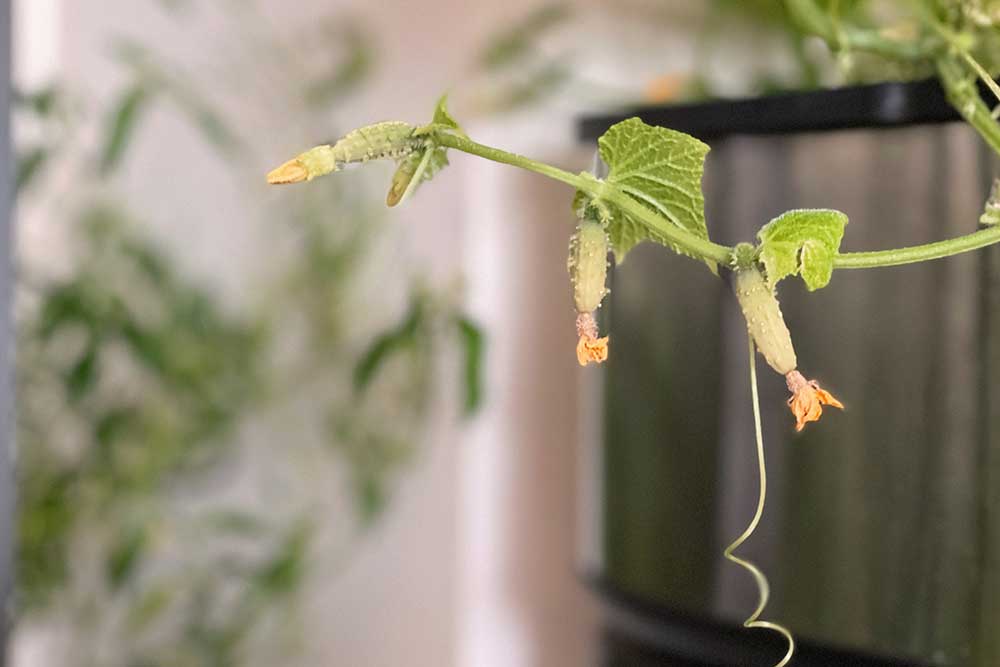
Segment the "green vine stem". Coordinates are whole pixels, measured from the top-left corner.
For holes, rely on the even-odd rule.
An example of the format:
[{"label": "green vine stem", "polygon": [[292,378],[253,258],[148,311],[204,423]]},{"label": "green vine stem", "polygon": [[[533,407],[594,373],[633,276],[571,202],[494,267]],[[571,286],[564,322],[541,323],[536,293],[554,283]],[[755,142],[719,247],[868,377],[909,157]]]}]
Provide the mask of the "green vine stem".
[{"label": "green vine stem", "polygon": [[500,163],[518,167],[544,175],[567,184],[597,199],[602,199],[615,205],[629,215],[655,229],[674,245],[695,257],[721,264],[728,263],[733,249],[696,236],[661,217],[615,186],[586,174],[576,175],[529,158],[475,142],[463,136],[450,133],[443,133],[437,137],[437,144]]},{"label": "green vine stem", "polygon": [[990,110],[980,96],[975,82],[966,76],[964,68],[951,56],[943,56],[937,59],[936,64],[940,79],[950,103],[954,106],[968,123],[973,126],[995,153],[1000,154],[1000,125],[992,115]]},{"label": "green vine stem", "polygon": [[985,247],[1000,242],[1000,227],[993,226],[967,235],[922,245],[879,251],[841,253],[834,258],[834,269],[857,269],[883,267],[907,264],[942,258]]},{"label": "green vine stem", "polygon": [[[585,174],[578,175],[535,160],[476,142],[457,134],[443,133],[436,139],[440,145],[493,161],[517,167],[546,176],[614,204],[630,215],[654,228],[672,243],[695,257],[727,265],[733,254],[733,248],[702,239],[671,223],[645,207],[615,186]],[[946,257],[977,249],[1000,242],[1000,227],[991,227],[962,236],[922,245],[877,251],[841,253],[834,258],[834,269],[858,269],[884,267],[913,263]],[[1000,127],[998,127],[997,146],[1000,151]]]}]

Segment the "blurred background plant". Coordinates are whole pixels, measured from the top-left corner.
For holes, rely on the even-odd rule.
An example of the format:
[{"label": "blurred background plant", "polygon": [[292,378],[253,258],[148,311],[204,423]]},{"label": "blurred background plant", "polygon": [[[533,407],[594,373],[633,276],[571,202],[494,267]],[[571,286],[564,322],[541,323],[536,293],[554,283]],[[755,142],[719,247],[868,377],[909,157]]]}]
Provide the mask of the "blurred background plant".
[{"label": "blurred background plant", "polygon": [[[464,413],[471,414],[479,404],[482,334],[459,310],[459,289],[434,290],[404,265],[397,280],[366,288],[362,277],[385,231],[383,215],[370,205],[370,179],[262,202],[260,219],[244,221],[277,229],[275,263],[246,278],[258,296],[233,305],[210,282],[196,277],[142,221],[155,202],[131,197],[118,178],[125,167],[157,159],[136,148],[147,118],[167,112],[188,123],[236,178],[256,185],[269,155],[254,158],[254,123],[281,117],[286,127],[332,128],[330,110],[348,104],[372,72],[374,40],[357,19],[340,14],[300,28],[294,37],[277,35],[248,2],[231,10],[233,21],[224,49],[208,48],[212,64],[194,71],[123,36],[111,52],[126,77],[116,96],[96,100],[70,83],[16,94],[18,143],[17,189],[22,207],[42,207],[50,213],[65,251],[58,260],[21,257],[18,294],[18,390],[19,570],[17,574],[17,616],[21,621],[58,628],[65,640],[65,665],[195,665],[274,664],[296,646],[295,601],[310,561],[317,512],[338,509],[361,531],[380,516],[405,465],[416,455],[445,344],[459,347]],[[224,113],[219,98],[254,77],[270,77],[288,93],[269,100],[260,84],[246,102],[258,115]],[[212,11],[192,2],[161,2],[181,31],[195,11]],[[294,57],[293,38],[323,48],[323,57],[304,62]],[[327,539],[323,558],[343,559],[347,546]],[[348,478],[349,498],[339,497],[323,479]],[[97,141],[84,135],[96,115],[104,119]],[[246,50],[270,54],[263,72]],[[250,425],[274,437],[266,443],[248,436]],[[184,197],[167,184],[161,196]],[[249,462],[267,456],[264,469]],[[340,510],[352,498],[354,512]]]},{"label": "blurred background plant", "polygon": [[[954,48],[966,51],[989,73],[1000,74],[999,5],[993,0],[963,0],[957,3],[934,0],[805,0],[778,2],[767,0],[711,0],[702,4],[662,0],[628,0],[624,2],[547,3],[497,34],[483,46],[477,61],[487,89],[478,99],[482,107],[495,111],[519,108],[558,95],[581,106],[625,108],[643,103],[759,95],[826,86],[924,78],[935,74],[933,52],[940,47],[942,27]],[[692,35],[690,61],[655,63],[642,33],[668,35],[680,32]],[[633,80],[605,81],[594,61],[613,46],[618,58],[645,59]],[[569,42],[560,36],[582,33],[590,38]],[[929,34],[936,33],[939,43],[925,50]],[[634,40],[619,40],[617,31],[627,31]],[[903,49],[882,49],[886,43],[903,44]]]}]

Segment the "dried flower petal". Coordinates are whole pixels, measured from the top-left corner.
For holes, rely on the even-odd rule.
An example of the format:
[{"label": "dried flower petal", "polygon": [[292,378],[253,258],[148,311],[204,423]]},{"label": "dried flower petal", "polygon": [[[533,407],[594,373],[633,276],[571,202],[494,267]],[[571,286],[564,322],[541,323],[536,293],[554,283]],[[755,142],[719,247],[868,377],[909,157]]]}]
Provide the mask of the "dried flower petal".
[{"label": "dried flower petal", "polygon": [[599,337],[596,321],[592,313],[582,313],[577,316],[576,324],[579,340],[576,348],[578,361],[582,367],[592,363],[602,363],[608,358],[608,345],[609,337]]},{"label": "dried flower petal", "polygon": [[577,353],[578,361],[581,366],[585,366],[592,362],[597,363],[602,363],[608,358],[608,337],[595,338],[591,338],[587,336],[581,336],[578,342],[577,349]]},{"label": "dried flower petal", "polygon": [[298,158],[293,158],[267,174],[267,182],[272,185],[279,184],[289,184],[303,182],[309,179],[309,174],[306,168]]},{"label": "dried flower petal", "polygon": [[829,405],[840,409],[844,408],[843,404],[827,391],[821,388],[815,380],[808,380],[796,369],[786,374],[786,383],[792,396],[787,402],[796,418],[796,431],[801,431],[807,422],[818,421],[822,413],[822,405]]}]

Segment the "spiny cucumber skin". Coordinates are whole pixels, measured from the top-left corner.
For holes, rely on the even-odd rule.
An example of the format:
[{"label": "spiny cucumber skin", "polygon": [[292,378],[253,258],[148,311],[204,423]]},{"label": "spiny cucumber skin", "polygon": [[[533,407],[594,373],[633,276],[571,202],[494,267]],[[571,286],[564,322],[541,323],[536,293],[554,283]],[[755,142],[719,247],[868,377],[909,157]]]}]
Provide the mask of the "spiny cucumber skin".
[{"label": "spiny cucumber skin", "polygon": [[332,146],[332,158],[339,164],[381,159],[398,159],[409,154],[422,144],[422,140],[414,135],[415,127],[407,123],[399,121],[385,121],[353,130],[347,134]]},{"label": "spiny cucumber skin", "polygon": [[749,332],[757,348],[771,367],[783,376],[797,368],[797,361],[790,333],[784,321],[777,298],[761,273],[755,266],[736,271],[733,283],[733,288],[747,324]]},{"label": "spiny cucumber skin", "polygon": [[574,302],[578,313],[590,313],[597,309],[607,292],[605,286],[607,274],[608,237],[603,226],[598,222],[586,220],[581,221],[571,239],[569,257],[567,265],[574,291]]}]

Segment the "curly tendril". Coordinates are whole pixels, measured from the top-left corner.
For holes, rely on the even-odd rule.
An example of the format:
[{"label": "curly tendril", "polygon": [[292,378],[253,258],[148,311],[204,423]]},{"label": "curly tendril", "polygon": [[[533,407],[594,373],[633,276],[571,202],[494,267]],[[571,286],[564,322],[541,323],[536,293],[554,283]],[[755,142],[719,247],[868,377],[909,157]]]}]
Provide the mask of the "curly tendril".
[{"label": "curly tendril", "polygon": [[766,498],[766,470],[756,374],[755,346],[752,338],[748,336],[750,375],[759,477],[759,493],[756,512],[743,533],[732,542],[723,552],[725,558],[749,571],[756,583],[759,595],[759,601],[755,611],[743,622],[744,627],[768,629],[781,634],[788,641],[788,648],[784,657],[773,667],[784,667],[790,663],[795,650],[795,641],[789,629],[777,623],[759,619],[769,601],[770,589],[767,577],[755,564],[733,554],[737,549],[749,539],[756,529],[762,517]]}]

